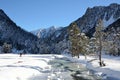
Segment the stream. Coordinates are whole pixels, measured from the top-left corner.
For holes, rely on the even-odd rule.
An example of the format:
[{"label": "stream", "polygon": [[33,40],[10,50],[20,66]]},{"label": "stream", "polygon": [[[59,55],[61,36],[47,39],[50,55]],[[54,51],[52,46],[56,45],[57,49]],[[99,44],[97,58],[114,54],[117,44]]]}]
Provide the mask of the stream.
[{"label": "stream", "polygon": [[36,76],[32,75],[34,76],[29,79],[30,80],[102,80],[100,77],[93,75],[91,71],[86,68],[86,67],[82,65],[78,62],[72,61],[68,58],[66,57],[61,57],[61,58],[56,56],[52,56],[55,57],[47,63],[50,65],[51,65],[51,69],[40,71],[43,73],[40,75]]},{"label": "stream", "polygon": [[48,75],[48,80],[101,80],[101,78],[92,74],[90,70],[89,70],[84,66],[77,62],[73,62],[67,58],[65,57],[60,58],[56,57],[55,58],[55,59],[50,61],[49,64],[53,66],[52,67],[49,77]]}]

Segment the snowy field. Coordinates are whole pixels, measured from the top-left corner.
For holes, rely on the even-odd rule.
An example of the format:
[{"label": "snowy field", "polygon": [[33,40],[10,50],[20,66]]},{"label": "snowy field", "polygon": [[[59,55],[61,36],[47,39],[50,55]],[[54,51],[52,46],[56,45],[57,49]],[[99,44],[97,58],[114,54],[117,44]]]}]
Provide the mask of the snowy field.
[{"label": "snowy field", "polygon": [[[16,54],[0,54],[0,80],[31,80],[30,78],[34,76],[41,75],[43,74],[40,72],[47,70],[48,70],[52,67],[46,63],[48,62],[48,61],[52,59],[52,55],[23,55],[22,57],[18,57],[20,56]],[[43,79],[38,79],[41,80]]]},{"label": "snowy field", "polygon": [[[23,55],[22,57],[18,57],[20,56],[16,54],[0,54],[0,80],[43,80],[42,77],[43,77],[43,73],[41,72],[44,72],[48,70],[51,70],[51,65],[48,65],[48,62],[53,59],[54,59],[54,56],[52,55]],[[87,60],[85,60],[84,56],[80,56],[80,59],[76,58],[72,58],[67,56],[71,61],[77,61],[81,63],[88,68],[94,71],[95,73],[95,75],[102,76],[106,78],[107,77],[109,78],[106,80],[120,80],[120,57],[116,57],[104,55],[102,59],[102,61],[103,59],[106,65],[105,67],[99,67],[98,62],[98,60],[90,61],[97,58],[92,56],[87,57]],[[35,79],[31,78],[34,76],[39,76],[39,79]],[[59,55],[58,55],[54,55],[58,57],[64,57]],[[41,79],[40,77],[41,75]]]},{"label": "snowy field", "polygon": [[102,79],[109,80],[120,80],[120,56],[116,56],[115,58],[115,56],[103,55],[102,56],[102,62],[103,60],[106,65],[107,66],[101,67],[99,66],[98,61],[99,63],[98,57],[92,56],[87,56],[87,57],[86,61],[84,56],[80,56],[79,60],[78,58],[71,58],[71,60],[80,62],[81,63],[89,69],[94,71],[94,74],[98,76],[102,76],[104,78]]}]

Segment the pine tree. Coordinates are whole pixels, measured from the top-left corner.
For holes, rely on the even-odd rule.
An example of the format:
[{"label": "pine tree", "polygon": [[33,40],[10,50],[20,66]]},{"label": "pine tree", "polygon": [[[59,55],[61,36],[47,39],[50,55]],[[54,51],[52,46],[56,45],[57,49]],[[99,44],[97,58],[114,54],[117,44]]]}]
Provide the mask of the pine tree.
[{"label": "pine tree", "polygon": [[4,43],[2,47],[4,53],[8,53],[11,52],[12,46],[10,44]]},{"label": "pine tree", "polygon": [[72,25],[71,23],[68,29],[68,32],[70,44],[70,51],[73,57],[76,56],[78,56],[79,59],[80,48],[81,49],[78,42],[79,42],[80,30],[78,26],[77,27],[76,23],[72,23]]},{"label": "pine tree", "polygon": [[95,37],[94,37],[90,38],[88,45],[89,45],[88,49],[89,47],[89,53],[92,54],[96,54],[98,50],[98,43]]},{"label": "pine tree", "polygon": [[86,33],[80,33],[79,40],[79,45],[78,45],[80,49],[79,48],[79,52],[85,56],[85,59],[87,59],[87,54],[90,54],[88,52],[88,48],[89,38],[84,34]]},{"label": "pine tree", "polygon": [[100,19],[98,22],[96,29],[95,35],[94,35],[98,42],[98,47],[99,45],[98,50],[99,48],[98,52],[99,51],[98,57],[99,55],[99,62],[100,66],[103,66],[104,64],[101,58],[102,52],[102,46],[103,48],[102,43],[103,33],[104,35],[103,30],[104,27],[103,26],[103,21]]}]

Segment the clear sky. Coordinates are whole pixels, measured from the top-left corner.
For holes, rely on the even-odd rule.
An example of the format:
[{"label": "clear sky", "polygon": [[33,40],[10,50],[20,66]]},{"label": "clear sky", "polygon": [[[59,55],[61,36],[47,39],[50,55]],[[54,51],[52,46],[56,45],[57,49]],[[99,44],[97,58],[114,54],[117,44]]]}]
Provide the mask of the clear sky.
[{"label": "clear sky", "polygon": [[112,3],[119,3],[120,5],[120,0],[0,0],[0,7],[17,25],[28,31],[30,31],[42,28],[47,28],[51,26],[55,26],[57,27],[64,26],[62,27],[69,25],[69,24],[77,19],[83,15],[88,7],[99,6],[107,6]]}]

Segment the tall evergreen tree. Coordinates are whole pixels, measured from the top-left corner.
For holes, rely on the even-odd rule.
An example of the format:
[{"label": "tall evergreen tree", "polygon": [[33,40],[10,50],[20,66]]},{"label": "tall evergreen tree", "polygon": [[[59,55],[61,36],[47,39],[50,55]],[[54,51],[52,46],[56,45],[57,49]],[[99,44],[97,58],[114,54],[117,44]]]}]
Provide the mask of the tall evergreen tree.
[{"label": "tall evergreen tree", "polygon": [[79,46],[78,41],[79,43],[80,30],[78,26],[77,27],[76,23],[72,23],[72,25],[71,23],[68,29],[68,32],[70,44],[70,51],[73,57],[76,56],[78,56],[79,59],[80,48],[81,49]]},{"label": "tall evergreen tree", "polygon": [[102,46],[103,48],[102,43],[103,33],[104,35],[103,31],[104,27],[103,26],[103,22],[100,18],[98,21],[98,23],[96,29],[95,35],[94,35],[98,42],[98,44],[99,48],[98,46],[99,51],[99,55],[98,53],[99,58],[99,62],[100,66],[103,66],[103,62],[101,58],[102,52]]},{"label": "tall evergreen tree", "polygon": [[98,49],[98,43],[96,39],[97,38],[91,37],[93,38],[90,38],[88,45],[89,45],[88,49],[89,47],[89,54],[96,54],[96,53]]},{"label": "tall evergreen tree", "polygon": [[88,58],[86,57],[88,53],[89,55],[88,51],[88,47],[89,39],[85,34],[86,33],[80,33],[79,40],[78,44],[79,42],[79,45],[78,45],[80,49],[79,48],[79,52],[85,56],[85,59]]}]

